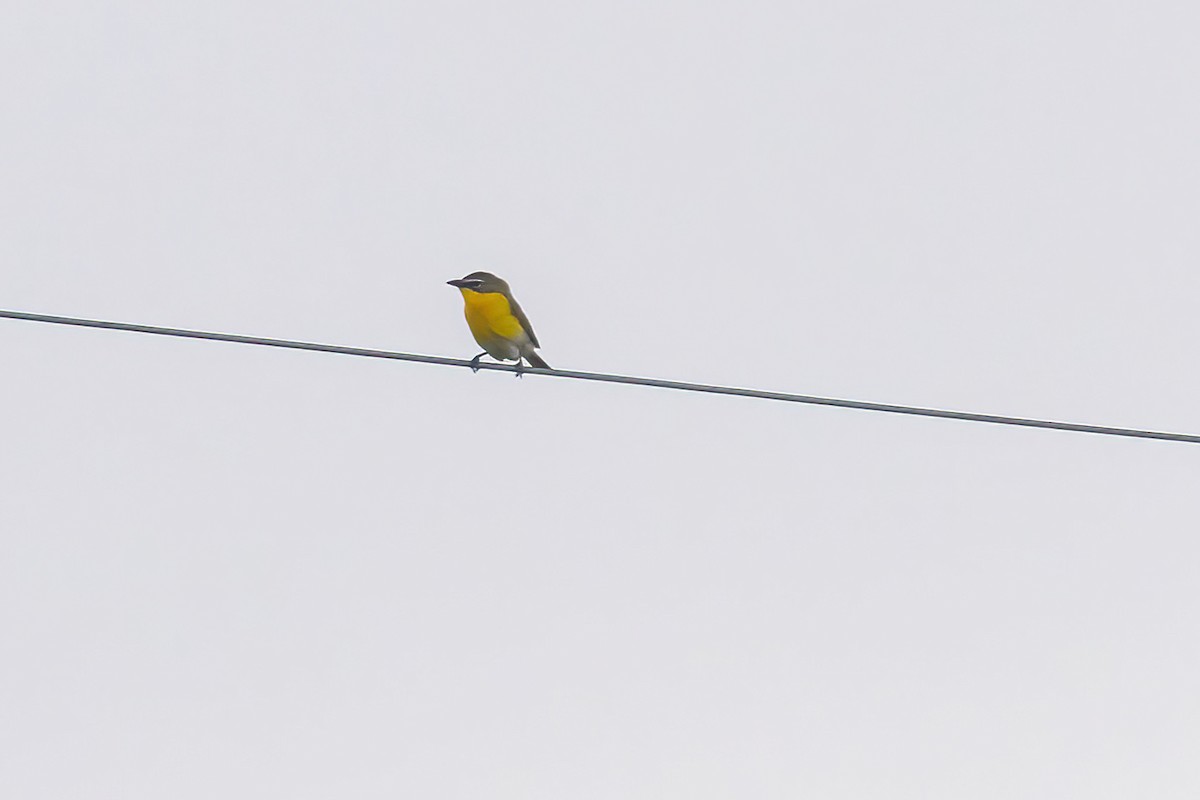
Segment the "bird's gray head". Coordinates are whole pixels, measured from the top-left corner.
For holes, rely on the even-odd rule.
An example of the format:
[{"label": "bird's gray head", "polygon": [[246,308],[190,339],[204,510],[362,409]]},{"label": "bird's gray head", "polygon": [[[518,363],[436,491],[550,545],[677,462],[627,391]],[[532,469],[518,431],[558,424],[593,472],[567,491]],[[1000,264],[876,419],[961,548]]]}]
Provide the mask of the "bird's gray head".
[{"label": "bird's gray head", "polygon": [[500,292],[507,293],[509,288],[506,282],[493,274],[488,272],[476,271],[462,278],[448,281],[447,284],[463,289],[483,293]]}]

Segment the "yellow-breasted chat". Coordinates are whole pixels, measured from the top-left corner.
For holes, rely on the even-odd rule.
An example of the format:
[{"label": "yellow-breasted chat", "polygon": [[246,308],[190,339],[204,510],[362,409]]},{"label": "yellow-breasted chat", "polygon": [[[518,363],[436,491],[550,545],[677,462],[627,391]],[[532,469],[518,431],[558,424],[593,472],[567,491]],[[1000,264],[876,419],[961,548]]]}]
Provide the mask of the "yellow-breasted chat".
[{"label": "yellow-breasted chat", "polygon": [[513,296],[507,283],[496,275],[481,271],[472,273],[460,279],[451,280],[446,283],[458,288],[463,296],[465,317],[472,334],[484,351],[472,359],[472,369],[477,372],[479,362],[483,355],[489,355],[498,360],[516,360],[519,374],[522,358],[535,368],[550,369],[549,365],[534,351],[541,346],[527,317]]}]

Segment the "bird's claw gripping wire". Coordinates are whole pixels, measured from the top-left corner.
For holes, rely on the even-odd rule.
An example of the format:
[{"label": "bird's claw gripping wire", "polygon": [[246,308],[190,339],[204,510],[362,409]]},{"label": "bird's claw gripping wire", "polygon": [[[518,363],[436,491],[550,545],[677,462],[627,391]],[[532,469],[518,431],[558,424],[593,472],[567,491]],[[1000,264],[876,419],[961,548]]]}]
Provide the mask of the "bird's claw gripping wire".
[{"label": "bird's claw gripping wire", "polygon": [[479,354],[473,358],[470,362],[470,367],[473,373],[477,373],[480,368],[480,359],[486,354],[486,350],[485,352]]}]

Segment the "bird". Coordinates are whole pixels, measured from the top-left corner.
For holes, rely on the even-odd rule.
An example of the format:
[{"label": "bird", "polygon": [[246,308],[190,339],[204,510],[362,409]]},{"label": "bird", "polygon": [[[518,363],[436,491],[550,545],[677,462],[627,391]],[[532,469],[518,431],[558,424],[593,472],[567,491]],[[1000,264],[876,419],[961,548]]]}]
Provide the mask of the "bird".
[{"label": "bird", "polygon": [[471,360],[471,370],[478,372],[480,359],[487,354],[498,360],[516,360],[518,377],[522,371],[522,358],[535,368],[550,369],[549,365],[535,351],[540,345],[529,320],[513,296],[506,281],[491,273],[478,271],[446,283],[459,289],[463,297],[465,317],[472,334],[484,351]]}]

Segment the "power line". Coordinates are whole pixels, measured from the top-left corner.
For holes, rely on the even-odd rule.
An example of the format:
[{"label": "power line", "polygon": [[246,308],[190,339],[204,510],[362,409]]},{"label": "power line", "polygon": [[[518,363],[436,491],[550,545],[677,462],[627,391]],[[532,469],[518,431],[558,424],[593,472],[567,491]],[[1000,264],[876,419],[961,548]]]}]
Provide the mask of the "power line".
[{"label": "power line", "polygon": [[[1200,443],[1200,435],[1155,431],[976,413],[850,400],[732,387],[629,376],[568,370],[521,367],[519,372],[552,377],[636,385],[696,392],[738,396],[872,411],[1115,436],[1193,443]],[[231,334],[0,310],[1,318],[187,338],[211,340],[261,346],[333,353],[354,356],[463,367],[473,367],[470,360],[288,340]],[[517,366],[497,363],[478,363],[478,369],[517,372]]]}]

